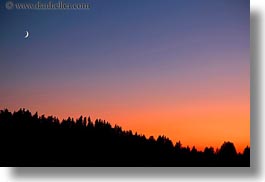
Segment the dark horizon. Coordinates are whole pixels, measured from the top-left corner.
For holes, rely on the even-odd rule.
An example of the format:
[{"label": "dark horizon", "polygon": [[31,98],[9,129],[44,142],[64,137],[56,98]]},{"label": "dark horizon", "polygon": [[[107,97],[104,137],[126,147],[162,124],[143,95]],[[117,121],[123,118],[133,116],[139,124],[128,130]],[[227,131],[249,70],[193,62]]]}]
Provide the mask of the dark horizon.
[{"label": "dark horizon", "polygon": [[184,166],[189,167],[193,166],[202,167],[227,167],[231,166],[244,167],[250,167],[250,149],[247,145],[243,153],[238,153],[233,143],[226,140],[217,150],[212,147],[205,147],[204,151],[198,151],[195,147],[183,146],[180,141],[173,144],[171,140],[162,134],[156,139],[153,137],[146,138],[145,135],[140,135],[131,131],[125,131],[118,125],[113,126],[105,120],[97,119],[93,122],[90,117],[81,117],[75,120],[69,117],[67,120],[58,120],[58,118],[51,116],[38,116],[38,113],[33,114],[28,110],[22,109],[12,113],[6,109],[0,111],[0,135],[2,147],[6,149],[0,151],[0,166],[52,166],[56,167],[67,166],[125,166],[138,167],[143,166],[148,167],[157,166]]},{"label": "dark horizon", "polygon": [[[51,118],[54,122],[62,124],[64,122],[72,122],[76,123],[81,118],[88,120],[90,120],[91,124],[95,124],[96,121],[101,121],[108,124],[108,125],[112,126],[112,124],[104,119],[100,118],[96,118],[93,120],[94,119],[90,117],[90,115],[85,116],[81,115],[79,117],[75,118],[68,116],[70,117],[60,119],[59,117],[51,115],[49,116],[44,115],[46,114],[39,114],[39,112],[35,112],[34,114],[28,109],[24,108],[21,108],[17,111],[10,111],[6,108],[1,109],[3,110],[0,109],[0,113],[7,112],[14,114],[14,113],[21,112],[29,112],[33,117],[33,115],[38,116],[40,120],[41,118],[42,117],[47,118]],[[168,139],[173,143],[171,139],[162,133],[156,137],[152,136],[152,135],[148,137],[143,133],[138,132],[140,131],[126,130],[122,130],[125,132],[129,132],[135,135],[143,136],[147,138],[154,138],[155,140],[159,138],[160,137],[164,137]],[[207,148],[213,148],[215,152],[218,151],[219,147],[215,148],[212,146],[205,146],[203,150],[196,149],[196,150],[201,152]],[[237,150],[235,145],[236,152],[239,154],[241,154],[245,149],[250,147],[250,145],[246,145],[244,148],[244,150],[242,151]],[[194,145],[185,145],[186,147],[190,148],[196,148],[196,146]],[[117,127],[121,128],[123,127],[116,124],[114,124],[114,127],[118,126]],[[230,142],[234,143],[230,140],[227,140],[222,142]],[[177,143],[182,142],[179,140],[175,142]]]}]

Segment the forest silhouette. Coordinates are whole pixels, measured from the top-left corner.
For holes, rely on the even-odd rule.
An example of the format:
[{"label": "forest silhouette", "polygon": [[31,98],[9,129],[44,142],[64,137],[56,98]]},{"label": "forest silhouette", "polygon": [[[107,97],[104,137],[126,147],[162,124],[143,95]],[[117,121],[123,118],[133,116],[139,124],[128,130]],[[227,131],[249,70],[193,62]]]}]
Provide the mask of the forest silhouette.
[{"label": "forest silhouette", "polygon": [[203,151],[199,151],[194,147],[191,148],[182,146],[180,141],[174,145],[170,139],[165,136],[160,136],[156,139],[152,136],[147,138],[143,135],[138,134],[131,131],[125,131],[118,125],[113,126],[104,120],[96,119],[93,123],[89,117],[81,117],[75,120],[70,117],[61,121],[57,118],[52,116],[39,116],[38,113],[32,114],[29,110],[21,109],[12,113],[6,109],[0,111],[0,142],[1,146],[0,155],[0,166],[54,166],[58,167],[65,166],[112,166],[116,167],[121,166],[141,167],[164,166],[178,166],[187,167],[192,166],[205,167],[210,166],[214,167],[221,166],[250,167],[250,149],[248,145],[242,153],[237,153],[234,144],[230,142],[224,142],[222,146],[218,149],[211,147],[206,147]]}]

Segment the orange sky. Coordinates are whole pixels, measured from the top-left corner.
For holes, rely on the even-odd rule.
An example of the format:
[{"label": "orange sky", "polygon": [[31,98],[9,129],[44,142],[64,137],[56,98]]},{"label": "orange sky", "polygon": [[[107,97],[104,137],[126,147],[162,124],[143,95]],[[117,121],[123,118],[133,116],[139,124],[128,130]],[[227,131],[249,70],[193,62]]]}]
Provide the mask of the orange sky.
[{"label": "orange sky", "polygon": [[[7,98],[10,104],[9,108],[19,109],[22,105],[34,112],[37,111],[41,114],[52,115],[58,116],[61,119],[70,116],[76,118],[81,115],[86,116],[90,115],[93,119],[100,118],[109,121],[112,125],[117,124],[126,130],[131,130],[147,136],[167,135],[174,143],[180,140],[184,146],[194,146],[201,151],[207,146],[220,147],[224,141],[230,141],[235,144],[237,151],[242,152],[247,145],[250,146],[250,109],[249,82],[243,82],[246,78],[239,74],[238,77],[231,78],[223,76],[210,76],[199,83],[193,80],[193,84],[185,84],[179,80],[178,85],[173,85],[168,82],[158,86],[152,80],[142,81],[140,86],[135,82],[123,89],[119,89],[109,90],[107,95],[103,88],[98,90],[88,89],[82,86],[80,90],[67,89],[67,86],[57,85],[53,85],[53,91],[46,90],[41,86],[34,86],[34,88],[27,88],[21,89],[20,95],[13,95],[11,91],[8,93],[14,97]],[[113,87],[123,87],[118,83],[112,82]],[[65,92],[58,93],[61,88]],[[191,79],[197,79],[196,77]]]}]

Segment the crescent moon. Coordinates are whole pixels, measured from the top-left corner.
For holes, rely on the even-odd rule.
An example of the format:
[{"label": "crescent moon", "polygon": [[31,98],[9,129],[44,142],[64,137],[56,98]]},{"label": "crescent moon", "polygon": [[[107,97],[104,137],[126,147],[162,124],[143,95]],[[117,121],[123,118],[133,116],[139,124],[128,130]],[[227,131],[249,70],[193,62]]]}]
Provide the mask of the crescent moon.
[{"label": "crescent moon", "polygon": [[26,34],[24,38],[27,39],[29,37],[29,33],[30,32],[26,31]]}]

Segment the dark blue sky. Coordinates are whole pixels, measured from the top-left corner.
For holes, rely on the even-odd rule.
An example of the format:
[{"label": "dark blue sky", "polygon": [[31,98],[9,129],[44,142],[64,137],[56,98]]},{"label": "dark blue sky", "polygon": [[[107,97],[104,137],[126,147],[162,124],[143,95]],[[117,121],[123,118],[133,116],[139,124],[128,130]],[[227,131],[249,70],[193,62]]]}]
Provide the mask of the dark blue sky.
[{"label": "dark blue sky", "polygon": [[[17,76],[22,72],[16,69],[23,69],[26,75],[31,74],[29,70],[35,69],[40,66],[39,74],[46,70],[52,73],[60,69],[62,73],[70,68],[73,72],[78,71],[98,71],[97,67],[101,69],[111,69],[125,70],[139,67],[165,64],[165,59],[174,57],[175,61],[167,60],[172,64],[194,64],[197,60],[191,58],[188,62],[182,60],[194,54],[216,54],[217,57],[223,54],[237,53],[249,49],[249,41],[247,37],[249,33],[249,2],[244,0],[174,0],[115,0],[111,1],[105,0],[88,1],[92,6],[91,10],[75,11],[30,11],[16,10],[10,11],[1,9],[0,21],[2,26],[0,37],[1,42],[0,47],[2,53],[1,58],[1,64],[12,68]],[[30,30],[30,40],[23,40],[25,30]],[[1,66],[4,72],[11,70]],[[207,64],[211,60],[205,60]]]}]

